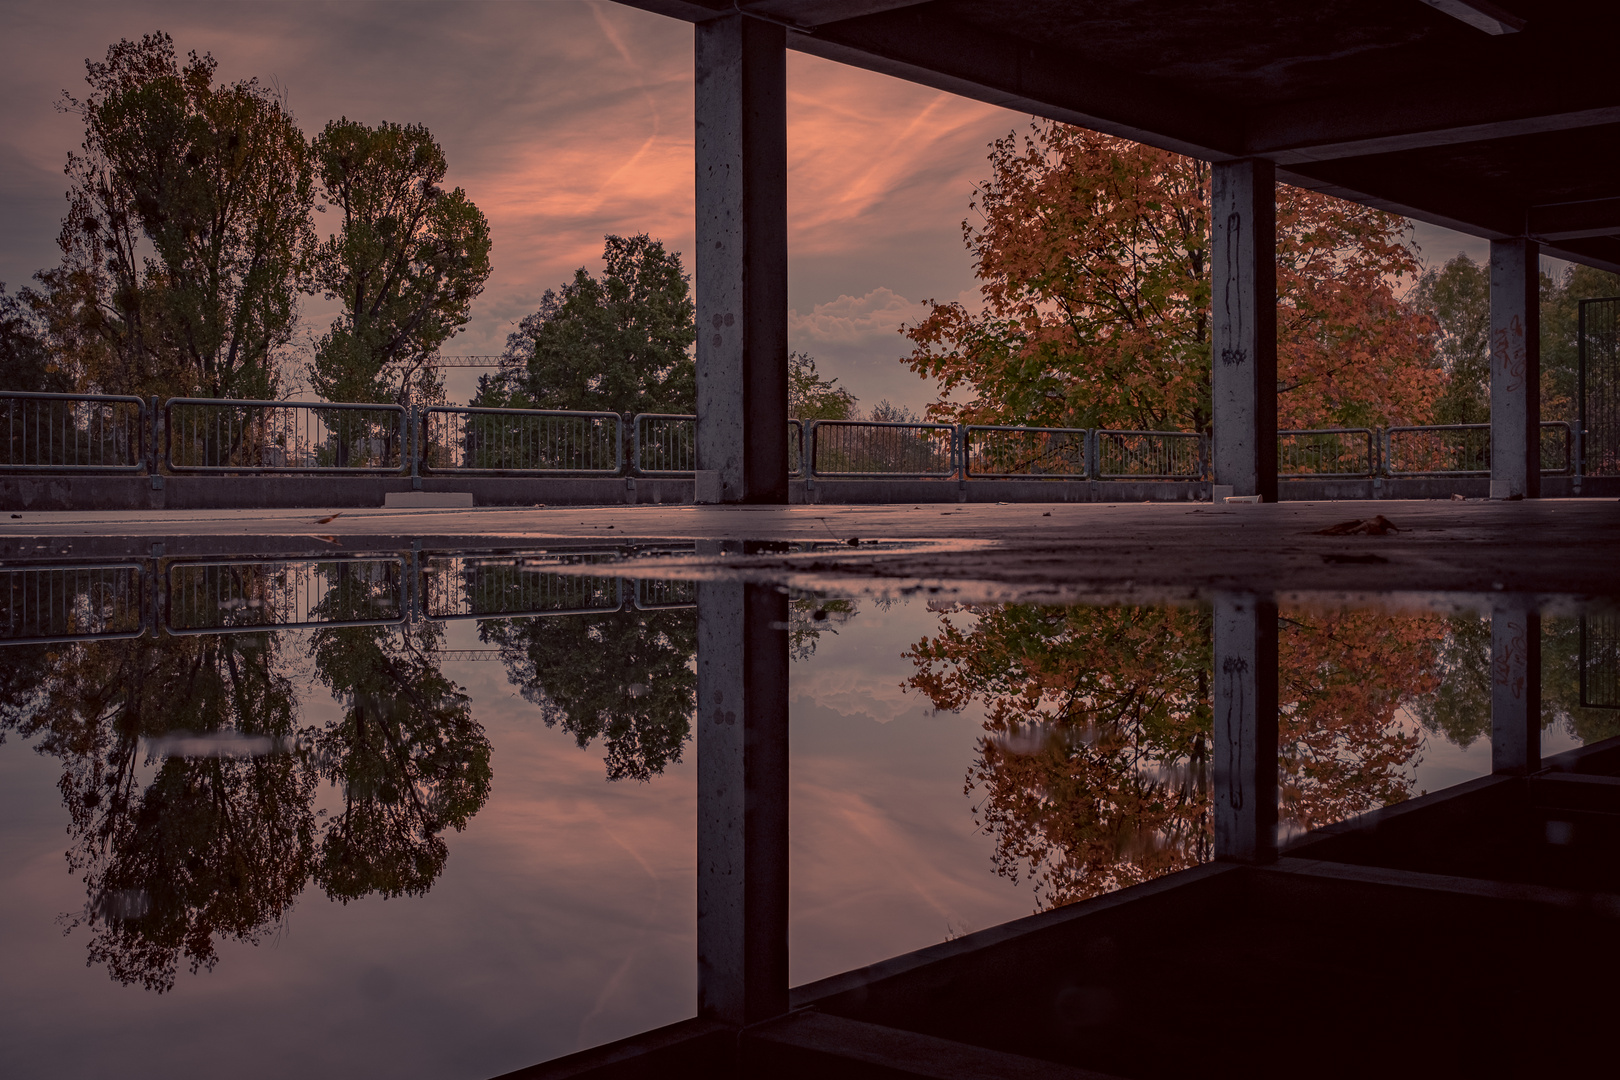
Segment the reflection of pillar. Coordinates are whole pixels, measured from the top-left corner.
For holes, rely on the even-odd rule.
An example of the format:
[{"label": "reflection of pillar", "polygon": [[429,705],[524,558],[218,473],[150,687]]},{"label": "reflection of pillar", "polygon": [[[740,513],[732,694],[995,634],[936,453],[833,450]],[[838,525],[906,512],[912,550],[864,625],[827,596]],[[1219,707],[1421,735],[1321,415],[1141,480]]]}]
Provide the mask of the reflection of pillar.
[{"label": "reflection of pillar", "polygon": [[1213,759],[1215,852],[1216,858],[1249,862],[1270,862],[1276,855],[1278,746],[1277,727],[1278,674],[1277,669],[1277,610],[1274,603],[1225,594],[1216,597],[1214,608],[1214,722]]},{"label": "reflection of pillar", "polygon": [[1215,485],[1230,485],[1235,495],[1260,495],[1267,503],[1277,499],[1275,212],[1274,166],[1268,161],[1246,160],[1214,164],[1212,179],[1212,372]]},{"label": "reflection of pillar", "polygon": [[1497,607],[1492,614],[1492,704],[1492,773],[1521,775],[1539,769],[1541,759],[1540,738],[1541,656],[1540,615],[1525,608]]},{"label": "reflection of pillar", "polygon": [[1539,245],[1534,241],[1521,238],[1491,241],[1490,292],[1491,339],[1490,428],[1490,497],[1494,499],[1540,496],[1540,408]]},{"label": "reflection of pillar", "polygon": [[698,776],[698,994],[700,1015],[744,1025],[787,1011],[788,818],[787,805],[788,600],[785,594],[770,586],[702,582],[698,586],[697,772]]},{"label": "reflection of pillar", "polygon": [[779,25],[735,14],[698,23],[695,28],[696,284],[697,502],[787,503],[787,316],[786,199],[787,195],[785,30]]}]

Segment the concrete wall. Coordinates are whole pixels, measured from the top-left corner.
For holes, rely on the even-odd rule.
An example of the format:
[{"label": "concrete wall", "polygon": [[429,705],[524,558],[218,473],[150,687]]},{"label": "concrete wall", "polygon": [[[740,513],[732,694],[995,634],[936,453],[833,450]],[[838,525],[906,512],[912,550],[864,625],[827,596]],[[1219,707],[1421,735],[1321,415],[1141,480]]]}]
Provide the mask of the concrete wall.
[{"label": "concrete wall", "polygon": [[[0,477],[0,512],[45,511],[382,507],[386,493],[412,491],[409,477],[167,476],[158,490],[146,476]],[[1209,485],[1201,482],[1157,481],[925,480],[823,480],[791,482],[790,503],[843,504],[928,503],[1208,501]],[[692,479],[433,477],[421,480],[424,492],[472,492],[476,506],[692,504]],[[1278,484],[1282,501],[1321,501],[1337,499],[1449,499],[1456,493],[1472,499],[1488,496],[1488,478],[1415,477],[1374,480],[1283,480]],[[1580,496],[1620,498],[1620,477],[1584,478]],[[1543,477],[1543,497],[1569,497],[1575,494],[1570,477]]]}]

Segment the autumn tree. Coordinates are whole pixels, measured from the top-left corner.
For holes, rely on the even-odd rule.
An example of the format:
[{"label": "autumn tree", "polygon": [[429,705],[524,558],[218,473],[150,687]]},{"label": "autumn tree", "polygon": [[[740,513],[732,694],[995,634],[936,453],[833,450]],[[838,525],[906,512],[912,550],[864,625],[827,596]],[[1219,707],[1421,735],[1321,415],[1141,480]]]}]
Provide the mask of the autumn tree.
[{"label": "autumn tree", "polygon": [[446,190],[447,156],[424,126],[383,123],[373,127],[345,119],[329,122],[312,144],[313,158],[325,200],[342,215],[336,233],[317,248],[311,282],[328,299],[342,302],[343,312],[318,343],[309,372],[314,388],[328,401],[408,403],[443,400],[442,381],[429,362],[442,344],[468,323],[472,301],[479,296],[490,273],[491,236],[487,219],[460,187]]},{"label": "autumn tree", "polygon": [[[986,728],[965,787],[980,794],[979,824],[995,837],[997,870],[1012,879],[1032,877],[1041,906],[1065,904],[1205,861],[1212,857],[1210,803],[1212,623],[1208,611],[1173,608],[1062,608],[1012,604],[941,615],[940,632],[907,652],[917,671],[907,683],[941,709],[983,708]],[[1283,822],[1306,829],[1405,798],[1421,738],[1397,723],[1397,709],[1432,687],[1434,620],[1405,620],[1363,612],[1291,614],[1279,622],[1279,766]]]},{"label": "autumn tree", "polygon": [[630,237],[606,236],[604,250],[605,272],[599,279],[582,266],[561,290],[546,290],[538,310],[524,319],[508,340],[502,374],[481,379],[475,404],[597,411],[695,413],[695,307],[679,254],[665,251],[662,243],[640,234]]},{"label": "autumn tree", "polygon": [[[1011,135],[992,144],[992,178],[976,190],[972,205],[983,221],[962,226],[980,283],[982,311],[958,303],[934,304],[926,319],[905,331],[915,346],[908,365],[939,383],[940,399],[929,408],[930,417],[976,423],[1208,431],[1211,423],[1209,166],[1203,162],[1067,125],[1037,122],[1023,140]],[[1283,427],[1384,424],[1427,420],[1442,380],[1431,364],[1427,319],[1400,298],[1395,288],[1419,270],[1403,218],[1285,185],[1277,188],[1278,418]]]},{"label": "autumn tree", "polygon": [[86,387],[108,392],[272,397],[278,385],[277,356],[296,325],[298,280],[313,246],[313,186],[307,142],[282,99],[253,80],[215,85],[216,60],[192,53],[182,67],[168,34],[158,33],[111,46],[103,62],[87,62],[88,95],[82,100],[65,94],[63,107],[84,122],[83,152],[68,155],[69,207],[59,235],[62,263],[38,275],[43,290],[35,297],[59,360]]},{"label": "autumn tree", "polygon": [[[73,389],[71,378],[57,366],[48,346],[44,327],[26,302],[26,298],[7,291],[0,281],[0,389],[30,392],[67,392]],[[19,456],[16,460],[27,460]]]}]

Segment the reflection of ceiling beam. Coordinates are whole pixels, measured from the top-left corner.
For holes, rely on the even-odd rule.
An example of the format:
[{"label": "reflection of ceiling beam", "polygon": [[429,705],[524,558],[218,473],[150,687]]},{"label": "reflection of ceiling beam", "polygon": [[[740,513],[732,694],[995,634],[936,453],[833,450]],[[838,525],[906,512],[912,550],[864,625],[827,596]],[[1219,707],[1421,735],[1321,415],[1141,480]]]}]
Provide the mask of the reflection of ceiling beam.
[{"label": "reflection of ceiling beam", "polygon": [[1420,0],[1425,4],[1488,34],[1497,35],[1516,33],[1526,26],[1525,20],[1501,8],[1487,0]]},{"label": "reflection of ceiling beam", "polygon": [[1546,240],[1570,240],[1620,234],[1620,198],[1605,198],[1576,202],[1531,206],[1527,218],[1527,234]]}]

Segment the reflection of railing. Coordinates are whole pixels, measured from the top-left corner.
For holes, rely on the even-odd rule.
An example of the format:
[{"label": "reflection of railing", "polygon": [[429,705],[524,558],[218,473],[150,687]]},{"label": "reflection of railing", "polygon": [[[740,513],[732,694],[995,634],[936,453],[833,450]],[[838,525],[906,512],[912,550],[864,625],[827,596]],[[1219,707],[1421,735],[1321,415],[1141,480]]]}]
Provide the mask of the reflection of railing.
[{"label": "reflection of railing", "polygon": [[426,472],[472,472],[517,474],[618,474],[621,468],[623,419],[616,413],[433,406],[422,410],[419,425],[419,458]]},{"label": "reflection of railing", "polygon": [[127,396],[0,392],[0,419],[4,424],[4,445],[0,449],[0,471],[61,472],[137,472],[146,464],[147,408],[140,398]]},{"label": "reflection of railing", "polygon": [[97,565],[58,565],[0,567],[0,644],[20,644],[136,638],[145,628],[144,575],[138,562]]},{"label": "reflection of railing", "polygon": [[[1447,475],[1469,475],[1486,476],[1490,474],[1491,436],[1489,423],[1392,427],[1386,430],[1386,473],[1391,476]],[[1540,424],[1542,474],[1558,475],[1570,472],[1573,465],[1573,428],[1566,421],[1545,421]]]},{"label": "reflection of railing", "polygon": [[406,467],[407,412],[399,405],[177,398],[165,403],[166,464],[172,472],[255,473],[348,472],[397,472]]},{"label": "reflection of railing", "polygon": [[403,560],[398,557],[283,561],[249,560],[171,563],[167,571],[166,631],[174,636],[288,629],[324,626],[389,625],[405,621]]},{"label": "reflection of railing", "polygon": [[962,427],[963,466],[967,477],[1005,478],[1045,477],[1079,479],[1089,477],[1088,431],[1079,429],[1008,426],[970,425]]},{"label": "reflection of railing", "polygon": [[1376,476],[1378,465],[1374,431],[1367,428],[1337,428],[1333,429],[1285,430],[1278,431],[1278,475],[1284,478],[1344,478]]},{"label": "reflection of railing", "polygon": [[636,609],[653,610],[696,607],[696,581],[661,579],[636,579],[633,600]]},{"label": "reflection of railing", "polygon": [[1580,622],[1580,703],[1583,708],[1620,710],[1620,614],[1582,615]]},{"label": "reflection of railing", "polygon": [[616,611],[622,606],[621,582],[617,576],[581,576],[554,572],[561,559],[544,557],[447,556],[425,559],[421,571],[422,614],[433,621]]},{"label": "reflection of railing", "polygon": [[957,473],[956,428],[949,424],[915,422],[821,421],[812,422],[808,434],[810,472],[817,477],[854,477],[949,478]]},{"label": "reflection of railing", "polygon": [[1205,475],[1205,455],[1203,438],[1195,433],[1172,432],[1097,430],[1095,440],[1098,478],[1107,479],[1164,479],[1197,480]]}]

